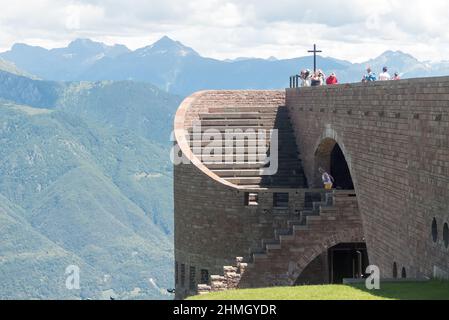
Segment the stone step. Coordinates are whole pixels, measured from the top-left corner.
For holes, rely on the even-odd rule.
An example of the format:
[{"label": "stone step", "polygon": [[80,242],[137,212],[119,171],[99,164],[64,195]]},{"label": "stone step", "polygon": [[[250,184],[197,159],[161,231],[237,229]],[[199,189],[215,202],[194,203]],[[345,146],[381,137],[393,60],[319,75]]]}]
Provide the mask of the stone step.
[{"label": "stone step", "polygon": [[[267,167],[271,164],[263,161],[234,161],[230,163],[222,162],[211,162],[205,161],[202,163],[212,170],[219,169],[251,169]],[[285,168],[294,168],[301,169],[297,166],[302,164],[300,159],[282,159],[282,161],[279,161],[279,165]]]},{"label": "stone step", "polygon": [[284,242],[293,241],[295,239],[295,235],[293,234],[289,234],[291,235],[281,235],[279,236],[279,240],[281,243]]},{"label": "stone step", "polygon": [[[256,139],[232,140],[216,139],[217,140],[211,139],[212,140],[206,139],[202,139],[198,141],[202,147],[208,146],[212,143],[214,143],[214,145],[220,146],[224,146],[230,144],[234,146],[258,146],[262,145],[269,146],[271,142],[267,139],[260,140],[260,141]],[[296,148],[296,143],[290,142],[292,141],[288,141],[283,144],[287,146],[291,145]],[[198,140],[193,140],[191,138],[188,142],[190,147],[193,147],[195,141],[196,143],[197,141]],[[286,143],[288,142],[289,144]]]},{"label": "stone step", "polygon": [[291,220],[287,221],[287,226],[289,227],[290,233],[291,233],[293,226],[299,225],[303,225],[302,224],[303,219],[297,218],[299,219]]},{"label": "stone step", "polygon": [[239,184],[250,185],[260,185],[260,184],[262,181],[262,177],[258,176],[259,177],[233,177],[223,178],[227,181],[231,183],[239,185]]},{"label": "stone step", "polygon": [[207,166],[209,169],[213,170],[230,169],[234,170],[245,169],[251,169],[262,168],[268,165],[264,162],[243,162],[223,163],[213,163],[203,162],[203,164]]},{"label": "stone step", "polygon": [[208,112],[209,114],[216,113],[246,113],[250,112],[267,113],[271,113],[288,112],[287,108],[286,107],[276,106],[256,105],[246,106],[236,106],[228,105],[230,106],[216,107],[212,107],[208,108]]},{"label": "stone step", "polygon": [[214,173],[221,177],[250,177],[259,176],[261,172],[259,169],[241,169],[237,170],[229,169],[222,169],[220,170],[212,170]]},{"label": "stone step", "polygon": [[293,189],[304,188],[304,183],[300,184],[296,183],[298,184],[283,184],[285,185],[279,184],[268,185],[264,184],[263,185],[257,184],[236,184],[239,188],[246,189],[253,191],[257,191],[259,190],[262,192],[269,188],[289,189]]},{"label": "stone step", "polygon": [[259,246],[261,247],[254,247],[250,249],[250,255],[257,254],[266,254],[266,250],[264,246]]},{"label": "stone step", "polygon": [[268,245],[275,245],[280,244],[279,240],[275,239],[262,239],[262,248],[267,246]]},{"label": "stone step", "polygon": [[267,244],[266,247],[267,252],[271,251],[280,250],[282,249],[282,247],[280,243],[278,244]]},{"label": "stone step", "polygon": [[[228,133],[221,131],[220,133],[214,134],[209,134],[204,132],[194,133],[190,133],[185,137],[187,141],[192,141],[190,142],[199,141],[203,142],[205,141],[210,142],[215,141],[223,143],[223,141],[231,143],[233,141],[245,142],[245,144],[248,144],[248,141],[260,143],[271,143],[272,134],[268,131],[264,132],[236,132]],[[277,140],[278,145],[287,144],[296,144],[295,138],[292,132],[278,131],[278,142]]]},{"label": "stone step", "polygon": [[305,210],[301,210],[301,215],[312,215],[316,213],[317,212],[312,209],[303,209]]},{"label": "stone step", "polygon": [[309,226],[305,225],[295,225],[291,228],[293,229],[293,233],[299,231],[299,232],[303,231],[307,231],[310,230]]},{"label": "stone step", "polygon": [[233,119],[229,120],[225,119],[201,120],[201,126],[204,127],[227,126],[234,127],[238,126],[242,127],[251,126],[267,127],[268,129],[272,129],[275,127],[279,128],[280,127],[291,127],[291,125],[288,118],[283,120],[279,119]]},{"label": "stone step", "polygon": [[306,219],[307,219],[307,223],[319,221],[323,221],[329,218],[327,216],[326,218],[320,215],[310,215],[312,216],[307,216]]},{"label": "stone step", "polygon": [[201,134],[201,136],[212,135],[219,132],[222,136],[223,134],[226,139],[226,135],[231,136],[239,136],[244,135],[248,137],[260,139],[259,135],[260,136],[267,135],[271,135],[271,130],[276,129],[279,136],[289,134],[294,138],[292,127],[278,128],[259,126],[244,126],[240,125],[232,126],[225,126],[221,125],[217,126],[209,127],[201,126],[201,130],[198,129],[194,131],[193,129],[188,129],[187,132],[189,135],[195,138],[195,134]]},{"label": "stone step", "polygon": [[285,129],[291,129],[292,127],[289,119],[275,119],[271,120],[265,119],[237,119],[233,120],[201,120],[201,127],[209,129],[211,128],[224,127],[232,129],[237,128],[243,129],[246,128],[264,129],[267,130],[276,129],[280,130]]},{"label": "stone step", "polygon": [[266,253],[253,253],[252,256],[254,262],[262,260],[262,261],[266,261],[269,257],[268,256]]},{"label": "stone step", "polygon": [[275,112],[271,113],[247,112],[222,112],[220,113],[200,113],[198,117],[202,120],[207,120],[220,119],[224,120],[237,119],[274,119],[280,116],[288,116],[287,113],[279,115],[279,114]]},{"label": "stone step", "polygon": [[329,217],[336,216],[338,214],[338,210],[335,208],[321,208],[320,213],[319,211],[320,216],[324,216]]},{"label": "stone step", "polygon": [[[203,148],[207,147],[212,150],[216,148],[222,149],[226,151],[231,150],[256,150],[263,149],[270,150],[270,142],[264,139],[258,140],[250,140],[250,142],[244,140],[240,140],[239,139],[240,143],[236,143],[230,139],[229,141],[216,139],[218,140],[190,140],[189,144],[192,148],[195,147],[198,149],[198,147],[204,144]],[[296,145],[293,141],[279,141],[278,145],[276,146],[278,150],[293,151],[299,154],[299,151]]]},{"label": "stone step", "polygon": [[211,286],[210,286],[206,284],[198,284],[197,286],[198,292],[201,296],[202,295],[210,293],[211,289],[212,289]]},{"label": "stone step", "polygon": [[224,276],[216,275],[211,275],[210,278],[211,282],[219,281],[223,281],[225,280]]},{"label": "stone step", "polygon": [[241,185],[254,185],[279,186],[291,187],[300,186],[304,184],[304,180],[300,177],[282,177],[277,179],[273,178],[270,179],[270,176],[261,176],[257,177],[234,177],[222,178],[227,181],[234,184]]},{"label": "stone step", "polygon": [[[270,154],[246,153],[237,153],[235,152],[231,155],[233,156],[230,160],[229,158],[231,154],[227,155],[225,154],[216,154],[218,155],[210,154],[195,154],[196,157],[204,163],[208,163],[245,162],[256,162],[269,161]],[[279,164],[284,164],[284,161],[296,160],[298,164],[299,158],[299,154],[292,154],[278,153],[277,160]]]},{"label": "stone step", "polygon": [[[195,155],[197,159],[201,161],[206,166],[211,169],[239,169],[237,168],[246,169],[251,169],[260,168],[260,166],[246,166],[240,167],[237,165],[244,163],[256,164],[262,163],[266,164],[261,167],[269,167],[272,161],[269,156],[265,155],[245,154],[221,155],[208,155]],[[277,158],[278,170],[285,170],[290,171],[295,170],[296,174],[304,175],[301,169],[302,163],[298,156],[292,155],[279,154]],[[232,165],[237,164],[236,167]]]},{"label": "stone step", "polygon": [[264,188],[259,185],[251,184],[246,185],[242,184],[239,184],[239,187],[247,189],[256,190],[263,190]]},{"label": "stone step", "polygon": [[[270,147],[271,143],[269,139],[263,139],[259,140],[255,139],[238,140],[232,139],[227,140],[219,139],[204,139],[193,140],[191,139],[187,141],[191,148],[200,146],[203,147],[255,147],[253,146],[259,147],[261,146]],[[296,143],[294,139],[284,139],[278,141],[278,150],[290,149],[297,150],[299,153]]]},{"label": "stone step", "polygon": [[[250,154],[259,153],[266,153],[270,151],[270,148],[262,144],[260,146],[256,145],[256,146],[252,145],[248,146],[213,146],[201,148],[196,147],[192,147],[193,151],[197,153],[201,151],[201,153],[204,151],[210,152],[214,151],[221,152],[224,154],[234,153],[252,153]],[[278,153],[288,153],[297,155],[299,152],[297,149],[290,146],[277,146]]]},{"label": "stone step", "polygon": [[278,228],[274,230],[275,238],[277,240],[279,240],[280,236],[287,235],[292,235],[292,228]]},{"label": "stone step", "polygon": [[[252,169],[248,170],[236,170],[236,172],[231,171],[227,171],[223,172],[225,170],[211,170],[220,177],[225,179],[232,178],[239,178],[260,177],[264,177],[262,170],[257,169],[255,170]],[[303,182],[303,176],[292,173],[284,170],[277,173],[271,177],[276,181],[288,179],[299,179]],[[276,211],[272,213],[279,214],[288,213],[287,208],[280,207],[276,207],[272,209]]]},{"label": "stone step", "polygon": [[[273,207],[272,212],[272,214],[277,215],[285,215],[289,214],[289,208],[277,207]],[[286,173],[281,173],[279,176],[277,173],[275,177],[278,178],[283,176],[290,177],[294,176],[294,175]],[[298,177],[301,179],[302,179],[302,177]]]}]

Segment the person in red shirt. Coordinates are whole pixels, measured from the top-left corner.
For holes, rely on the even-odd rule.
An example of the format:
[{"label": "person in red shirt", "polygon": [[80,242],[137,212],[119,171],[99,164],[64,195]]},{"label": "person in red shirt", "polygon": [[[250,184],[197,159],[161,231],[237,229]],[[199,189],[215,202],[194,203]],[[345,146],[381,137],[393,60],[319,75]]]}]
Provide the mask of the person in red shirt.
[{"label": "person in red shirt", "polygon": [[326,80],[326,84],[329,85],[333,85],[338,84],[338,80],[335,74],[336,73],[331,73],[329,77]]}]

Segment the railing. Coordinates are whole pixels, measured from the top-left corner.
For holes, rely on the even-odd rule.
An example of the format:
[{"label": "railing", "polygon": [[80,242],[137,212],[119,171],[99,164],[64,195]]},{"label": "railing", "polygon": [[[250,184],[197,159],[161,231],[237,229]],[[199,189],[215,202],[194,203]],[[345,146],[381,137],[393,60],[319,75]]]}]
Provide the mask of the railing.
[{"label": "railing", "polygon": [[300,87],[300,76],[298,75],[292,75],[294,76],[290,76],[290,88],[296,88]]}]

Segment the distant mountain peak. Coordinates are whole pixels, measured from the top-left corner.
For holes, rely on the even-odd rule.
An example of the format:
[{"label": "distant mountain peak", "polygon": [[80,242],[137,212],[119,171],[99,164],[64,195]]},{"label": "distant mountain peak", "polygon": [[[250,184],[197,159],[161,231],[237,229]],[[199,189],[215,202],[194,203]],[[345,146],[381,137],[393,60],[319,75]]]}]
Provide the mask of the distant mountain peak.
[{"label": "distant mountain peak", "polygon": [[395,51],[391,50],[387,50],[378,57],[379,58],[390,58],[388,59],[397,58],[406,58],[418,61],[416,58],[409,54],[399,50]]},{"label": "distant mountain peak", "polygon": [[88,38],[78,38],[74,40],[68,45],[87,45],[96,43],[99,43]]},{"label": "distant mountain peak", "polygon": [[19,50],[17,51],[33,49],[45,51],[46,49],[43,48],[39,46],[35,46],[24,43],[14,43],[11,48],[10,51]]},{"label": "distant mountain peak", "polygon": [[94,40],[83,38],[79,38],[69,43],[69,44],[67,48],[70,49],[76,50],[83,49],[96,49],[101,50],[105,48],[107,46],[102,43],[93,41]]},{"label": "distant mountain peak", "polygon": [[149,46],[136,50],[136,52],[142,56],[157,54],[168,54],[168,53],[177,55],[181,56],[194,55],[199,55],[196,51],[191,48],[186,46],[180,42],[172,39],[167,36],[164,36]]},{"label": "distant mountain peak", "polygon": [[126,46],[122,45],[116,44],[112,46],[107,45],[101,42],[94,41],[90,39],[84,38],[78,38],[73,41],[68,45],[67,49],[70,54],[80,54],[95,55],[94,60],[104,56],[109,56],[114,57],[126,53],[130,51]]},{"label": "distant mountain peak", "polygon": [[165,35],[164,36],[154,43],[153,46],[159,45],[162,46],[176,46],[179,44],[183,45],[178,41],[176,41]]}]

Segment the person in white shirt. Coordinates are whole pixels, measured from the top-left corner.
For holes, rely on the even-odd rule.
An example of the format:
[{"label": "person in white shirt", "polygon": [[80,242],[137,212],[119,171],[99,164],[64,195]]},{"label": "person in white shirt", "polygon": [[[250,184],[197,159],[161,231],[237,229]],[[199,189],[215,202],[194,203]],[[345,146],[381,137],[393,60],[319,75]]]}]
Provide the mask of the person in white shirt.
[{"label": "person in white shirt", "polygon": [[322,168],[320,166],[319,171],[322,175],[322,179],[325,189],[327,190],[331,190],[335,181],[333,177]]},{"label": "person in white shirt", "polygon": [[311,85],[311,71],[308,69],[302,71],[300,76],[301,80],[301,86],[304,87],[310,87]]},{"label": "person in white shirt", "polygon": [[382,81],[386,81],[391,80],[391,77],[389,73],[388,74],[388,69],[389,68],[385,67],[384,66],[383,71],[379,76],[379,80]]}]

